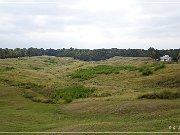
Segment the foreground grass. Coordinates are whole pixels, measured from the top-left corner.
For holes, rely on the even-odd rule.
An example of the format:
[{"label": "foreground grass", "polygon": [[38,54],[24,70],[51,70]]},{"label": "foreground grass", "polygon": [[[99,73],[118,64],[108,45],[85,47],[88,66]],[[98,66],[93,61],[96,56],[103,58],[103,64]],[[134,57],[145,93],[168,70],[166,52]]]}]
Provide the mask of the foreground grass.
[{"label": "foreground grass", "polygon": [[[76,61],[69,58],[39,57],[31,57],[33,58],[10,59],[0,61],[0,121],[4,121],[0,126],[0,131],[170,131],[168,126],[179,126],[180,120],[180,99],[174,99],[170,100],[166,99],[137,99],[141,95],[145,95],[149,93],[161,93],[162,91],[179,92],[180,85],[180,67],[179,63],[167,64],[163,67],[156,70],[156,64],[147,58],[120,58],[116,57],[106,61],[94,62],[88,62]],[[82,73],[91,72],[93,77],[87,79],[81,80],[71,78],[69,75],[81,70],[85,69]],[[142,75],[142,72],[138,70],[134,70],[134,67],[140,67],[147,68],[153,71],[153,74],[147,76]],[[58,103],[51,104],[50,100],[54,96],[58,98]],[[70,103],[64,103],[67,95],[72,99]],[[115,65],[119,65],[124,68],[121,71],[118,66],[118,73]],[[93,71],[89,71],[89,69],[93,69]],[[178,130],[177,129],[172,131],[174,132]]]},{"label": "foreground grass", "polygon": [[180,121],[178,119],[180,115],[179,110],[179,100],[156,100],[152,101],[146,100],[122,101],[121,102],[117,101],[95,100],[94,101],[90,100],[82,101],[80,100],[67,105],[59,104],[47,104],[32,102],[29,100],[24,98],[19,95],[20,90],[13,87],[6,87],[1,85],[0,112],[0,120],[5,122],[0,126],[0,131],[130,131],[168,131],[168,125],[178,125]]},{"label": "foreground grass", "polygon": [[[5,87],[1,85],[0,112],[0,120],[5,122],[0,126],[0,131],[169,131],[168,126],[173,125],[178,126],[180,120],[178,119],[180,115],[179,108],[180,107],[179,102],[180,100],[156,100],[152,101],[146,100],[122,101],[104,100],[88,100],[84,101],[80,100],[69,104],[47,104],[32,102],[29,100],[20,96],[19,93],[19,89],[9,87]],[[2,90],[6,91],[2,95]]]}]

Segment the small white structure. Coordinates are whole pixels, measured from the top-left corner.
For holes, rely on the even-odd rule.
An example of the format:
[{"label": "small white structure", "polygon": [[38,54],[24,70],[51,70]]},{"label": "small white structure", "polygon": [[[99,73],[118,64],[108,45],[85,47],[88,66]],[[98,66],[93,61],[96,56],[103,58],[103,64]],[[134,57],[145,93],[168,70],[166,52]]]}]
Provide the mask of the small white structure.
[{"label": "small white structure", "polygon": [[172,58],[168,56],[170,55],[164,55],[166,56],[160,57],[161,62],[162,61],[171,61],[172,59]]}]

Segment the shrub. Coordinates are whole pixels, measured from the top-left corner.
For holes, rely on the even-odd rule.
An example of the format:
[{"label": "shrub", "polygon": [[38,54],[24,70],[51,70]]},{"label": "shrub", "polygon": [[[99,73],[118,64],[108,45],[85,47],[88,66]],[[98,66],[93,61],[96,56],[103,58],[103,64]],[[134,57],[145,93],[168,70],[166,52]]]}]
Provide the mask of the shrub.
[{"label": "shrub", "polygon": [[142,71],[142,75],[147,76],[151,74],[153,74],[153,72],[149,69],[148,68]]},{"label": "shrub", "polygon": [[116,71],[115,74],[119,74],[119,71]]},{"label": "shrub", "polygon": [[156,71],[160,69],[165,68],[165,64],[163,63],[159,64],[155,64],[154,67],[154,71]]},{"label": "shrub", "polygon": [[132,71],[137,70],[137,68],[133,66],[122,66],[106,65],[97,65],[99,66],[92,67],[85,69],[80,69],[75,72],[76,73],[71,74],[71,77],[74,78],[78,78],[82,80],[87,80],[92,78],[99,74],[111,74],[113,73],[118,74],[120,70],[127,70]]},{"label": "shrub", "polygon": [[48,98],[44,97],[41,95],[31,90],[26,90],[24,91],[23,92],[23,96],[26,98],[30,99],[31,101],[45,103],[55,103],[53,99]]},{"label": "shrub", "polygon": [[158,64],[160,63],[156,63],[151,65],[146,65],[141,67],[140,66],[138,70],[143,73],[141,74],[147,76],[154,73],[152,72],[155,71],[156,71],[165,67],[166,66],[162,63]]},{"label": "shrub", "polygon": [[34,70],[41,70],[43,68],[37,67],[30,66],[31,69]]},{"label": "shrub", "polygon": [[53,63],[51,64],[57,64],[59,62],[54,58],[48,58],[48,59],[43,62]]},{"label": "shrub", "polygon": [[96,90],[93,88],[87,88],[83,86],[71,86],[73,87],[69,87],[62,89],[57,90],[55,95],[54,98],[56,101],[60,99],[61,98],[63,99],[68,103],[73,101],[73,99],[84,98],[86,98],[92,95],[92,93]]},{"label": "shrub", "polygon": [[69,103],[73,101],[73,98],[69,96],[70,97],[66,96],[65,95],[64,99],[66,103]]},{"label": "shrub", "polygon": [[52,103],[50,104],[55,103],[55,102],[51,99],[43,97],[34,97],[30,99],[35,102],[46,103]]},{"label": "shrub", "polygon": [[98,94],[94,94],[94,97],[106,97],[111,96],[111,94],[106,92],[104,93]]},{"label": "shrub", "polygon": [[14,70],[16,68],[12,67],[0,67],[0,72],[4,72]]},{"label": "shrub", "polygon": [[25,89],[27,90],[23,90],[23,96],[26,98],[33,99],[31,98],[35,97],[39,96],[39,94],[29,89]]},{"label": "shrub", "polygon": [[155,93],[157,92],[145,94],[138,97],[140,99],[144,98],[149,99],[175,99],[180,98],[180,92],[176,92],[166,91],[161,91],[163,92]]},{"label": "shrub", "polygon": [[165,78],[161,80],[159,80],[156,82],[155,83],[156,86],[165,87],[171,88],[175,87],[179,88],[180,86],[180,79],[178,75],[178,73],[176,76],[172,77],[171,76],[167,78]]},{"label": "shrub", "polygon": [[110,74],[114,73],[115,74],[119,74],[119,71],[124,70],[133,71],[138,70],[143,73],[141,74],[147,76],[154,73],[152,72],[155,71],[156,71],[160,69],[165,67],[166,66],[162,63],[154,63],[156,64],[142,66],[138,68],[134,66],[126,65],[127,66],[117,65],[99,65],[97,66],[84,69],[80,69],[76,71],[72,74],[71,75],[72,78],[79,78],[81,80],[87,80],[97,76],[99,74]]},{"label": "shrub", "polygon": [[40,91],[41,93],[42,94],[46,97],[50,97],[50,98],[54,97],[55,91],[55,89],[51,88],[45,88]]},{"label": "shrub", "polygon": [[44,86],[39,84],[28,82],[18,82],[17,86],[22,87],[20,88],[31,89],[40,89],[44,87]]},{"label": "shrub", "polygon": [[4,83],[8,84],[12,86],[14,86],[14,82],[8,79],[4,78],[0,78],[0,81]]}]

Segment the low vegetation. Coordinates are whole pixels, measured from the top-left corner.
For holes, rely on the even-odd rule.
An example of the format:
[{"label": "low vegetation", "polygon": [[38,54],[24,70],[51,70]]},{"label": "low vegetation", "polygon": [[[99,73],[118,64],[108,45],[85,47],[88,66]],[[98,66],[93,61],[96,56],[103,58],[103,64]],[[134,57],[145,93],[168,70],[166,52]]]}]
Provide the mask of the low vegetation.
[{"label": "low vegetation", "polygon": [[117,74],[119,74],[119,71],[125,70],[129,71],[133,71],[138,70],[143,73],[141,74],[144,75],[148,75],[153,74],[153,72],[163,68],[166,66],[162,63],[158,63],[151,65],[147,65],[140,67],[133,66],[127,65],[99,65],[97,66],[84,69],[80,69],[75,72],[76,73],[71,74],[71,77],[74,78],[78,78],[82,80],[87,80],[97,76],[99,74],[106,74],[106,75],[114,73]]},{"label": "low vegetation", "polygon": [[40,84],[31,82],[23,82],[15,81],[14,79],[14,81],[10,79],[2,78],[0,78],[1,83],[9,84],[11,86],[16,86],[20,88],[30,89],[37,90],[42,89],[44,86]]},{"label": "low vegetation", "polygon": [[74,87],[69,87],[62,89],[57,90],[54,98],[57,102],[61,97],[63,99],[68,103],[73,101],[73,99],[84,98],[86,98],[92,96],[92,93],[96,90],[93,88],[87,88],[83,86],[72,86]]},{"label": "low vegetation", "polygon": [[23,94],[24,97],[29,99],[34,102],[47,103],[54,103],[56,102],[52,99],[47,97],[44,97],[44,96],[37,93],[31,90],[25,90],[24,89]]},{"label": "low vegetation", "polygon": [[155,82],[155,86],[161,87],[176,88],[180,88],[180,78],[177,76],[179,76],[178,72],[176,75],[172,76],[170,76],[162,80],[159,80]]},{"label": "low vegetation", "polygon": [[139,99],[145,98],[148,99],[175,99],[180,98],[180,92],[179,91],[175,92],[167,91],[163,91],[161,92],[157,92],[145,94],[140,96]]},{"label": "low vegetation", "polygon": [[10,71],[16,68],[13,67],[0,67],[0,73],[3,72]]},{"label": "low vegetation", "polygon": [[56,59],[54,58],[49,58],[46,60],[43,61],[46,62],[54,64],[57,64],[58,63]]},{"label": "low vegetation", "polygon": [[146,65],[139,68],[140,69],[138,70],[142,72],[142,75],[148,76],[147,75],[153,74],[153,72],[163,68],[165,67],[165,64],[163,63],[157,63],[150,65]]},{"label": "low vegetation", "polygon": [[92,78],[99,74],[106,74],[106,75],[114,73],[117,74],[120,72],[118,71],[125,70],[133,71],[137,69],[135,66],[122,66],[106,65],[97,65],[99,66],[92,67],[85,69],[80,69],[76,71],[76,72],[71,75],[72,78],[80,78],[82,80],[87,80]]}]

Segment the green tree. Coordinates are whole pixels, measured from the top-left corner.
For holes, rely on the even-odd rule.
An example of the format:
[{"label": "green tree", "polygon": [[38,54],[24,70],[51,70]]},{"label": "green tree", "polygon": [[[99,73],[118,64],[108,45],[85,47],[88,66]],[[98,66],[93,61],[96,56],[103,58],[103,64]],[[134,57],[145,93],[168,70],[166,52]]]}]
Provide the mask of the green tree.
[{"label": "green tree", "polygon": [[158,59],[159,59],[158,50],[155,49],[151,47],[148,49],[149,58],[150,57],[155,60]]},{"label": "green tree", "polygon": [[5,59],[6,57],[5,58],[5,53],[4,49],[0,48],[0,59]]}]

